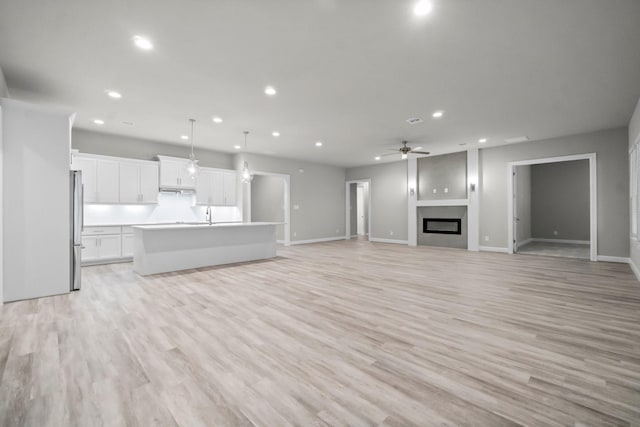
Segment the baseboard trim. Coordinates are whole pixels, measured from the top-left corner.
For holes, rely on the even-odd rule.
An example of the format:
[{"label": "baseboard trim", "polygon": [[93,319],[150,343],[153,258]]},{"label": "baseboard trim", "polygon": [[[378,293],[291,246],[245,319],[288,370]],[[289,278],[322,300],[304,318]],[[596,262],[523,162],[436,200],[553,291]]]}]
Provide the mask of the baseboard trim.
[{"label": "baseboard trim", "polygon": [[631,269],[636,277],[637,280],[640,281],[640,270],[635,264],[631,258],[629,260],[629,265]]},{"label": "baseboard trim", "polygon": [[492,247],[484,246],[480,246],[479,249],[481,251],[489,252],[504,253],[509,253],[509,252],[508,248],[498,247]]},{"label": "baseboard trim", "polygon": [[531,238],[530,241],[533,242],[539,242],[558,243],[575,244],[586,245],[590,245],[590,241],[578,240],[557,239],[537,238]]},{"label": "baseboard trim", "polygon": [[291,240],[290,245],[300,245],[305,244],[320,243],[325,242],[342,240],[346,240],[344,236],[339,236],[341,237],[336,237],[320,238],[316,239],[300,240],[292,241]]},{"label": "baseboard trim", "polygon": [[596,261],[609,262],[620,263],[631,264],[631,260],[630,258],[620,257],[607,256],[603,255],[598,255],[596,259],[598,260]]},{"label": "baseboard trim", "polygon": [[532,238],[529,238],[521,242],[519,242],[517,243],[519,247],[522,246],[523,246],[536,240]]},{"label": "baseboard trim", "polygon": [[370,238],[369,241],[371,242],[384,243],[397,244],[404,245],[408,245],[408,240],[400,240],[390,239],[374,238]]}]

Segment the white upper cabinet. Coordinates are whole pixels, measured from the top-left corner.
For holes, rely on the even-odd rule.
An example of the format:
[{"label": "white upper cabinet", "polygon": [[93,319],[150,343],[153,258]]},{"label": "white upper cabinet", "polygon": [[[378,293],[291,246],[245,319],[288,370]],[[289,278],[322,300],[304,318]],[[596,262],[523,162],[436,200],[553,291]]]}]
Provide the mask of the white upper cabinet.
[{"label": "white upper cabinet", "polygon": [[237,172],[225,172],[223,175],[223,204],[227,206],[232,206],[236,205],[237,178]]},{"label": "white upper cabinet", "polygon": [[82,171],[82,180],[84,188],[84,199],[85,203],[119,203],[119,164],[117,161],[87,157],[75,156],[73,164],[74,168]]},{"label": "white upper cabinet", "polygon": [[236,206],[236,188],[237,176],[235,171],[226,171],[214,169],[200,168],[196,186],[196,202],[200,205],[223,206]]},{"label": "white upper cabinet", "polygon": [[159,184],[159,170],[158,166],[155,162],[129,161],[122,161],[120,164],[120,203],[157,203],[157,199]]},{"label": "white upper cabinet", "polygon": [[195,189],[196,180],[191,178],[187,171],[188,159],[177,158],[164,156],[157,156],[160,161],[160,188],[181,189]]}]

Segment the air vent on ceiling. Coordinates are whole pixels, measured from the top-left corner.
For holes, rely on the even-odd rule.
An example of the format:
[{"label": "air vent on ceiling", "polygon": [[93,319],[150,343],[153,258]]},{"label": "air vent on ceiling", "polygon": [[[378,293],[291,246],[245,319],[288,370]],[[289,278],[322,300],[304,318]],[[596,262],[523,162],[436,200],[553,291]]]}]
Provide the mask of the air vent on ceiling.
[{"label": "air vent on ceiling", "polygon": [[405,121],[411,125],[423,122],[423,119],[419,118],[410,118]]},{"label": "air vent on ceiling", "polygon": [[516,137],[505,139],[505,142],[508,143],[517,143],[529,141],[529,137],[527,136],[519,136],[517,137]]}]

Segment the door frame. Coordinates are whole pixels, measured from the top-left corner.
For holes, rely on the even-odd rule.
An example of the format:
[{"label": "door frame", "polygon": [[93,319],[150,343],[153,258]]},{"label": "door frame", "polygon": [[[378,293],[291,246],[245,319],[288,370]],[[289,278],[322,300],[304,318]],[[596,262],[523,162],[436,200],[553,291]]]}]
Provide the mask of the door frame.
[{"label": "door frame", "polygon": [[367,212],[367,240],[370,241],[371,239],[371,227],[372,209],[371,211],[372,190],[371,179],[360,179],[358,180],[351,180],[345,182],[345,198],[346,202],[345,205],[346,209],[345,216],[345,222],[346,228],[345,237],[346,241],[351,239],[351,232],[350,215],[351,211],[350,190],[350,184],[366,183],[368,186],[368,199],[366,202],[368,207]]},{"label": "door frame", "polygon": [[590,261],[597,261],[597,236],[598,232],[597,205],[597,170],[596,153],[586,153],[582,154],[553,157],[510,162],[507,165],[507,201],[508,251],[509,255],[514,253],[514,200],[515,192],[513,176],[516,166],[555,163],[577,160],[589,160],[589,166],[590,209]]},{"label": "door frame", "polygon": [[[282,243],[286,246],[289,246],[291,242],[290,238],[291,234],[290,219],[291,214],[290,203],[290,175],[286,174],[257,171],[252,171],[251,175],[268,176],[279,177],[283,179],[284,183],[284,228],[284,241],[278,241],[278,243]],[[251,222],[251,181],[246,186],[247,190],[244,209],[246,207],[246,220]]]}]

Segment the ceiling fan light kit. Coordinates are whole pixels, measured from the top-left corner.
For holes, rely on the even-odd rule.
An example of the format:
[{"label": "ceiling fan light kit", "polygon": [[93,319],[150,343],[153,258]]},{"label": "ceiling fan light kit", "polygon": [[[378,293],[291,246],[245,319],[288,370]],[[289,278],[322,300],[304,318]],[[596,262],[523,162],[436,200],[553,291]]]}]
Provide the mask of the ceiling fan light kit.
[{"label": "ceiling fan light kit", "polygon": [[413,149],[407,145],[408,141],[404,140],[406,141],[402,141],[403,146],[398,149],[389,149],[395,152],[397,152],[383,155],[384,156],[395,155],[398,152],[401,154],[401,159],[404,160],[408,158],[408,154],[430,155],[430,152],[419,151],[417,151],[423,147],[418,147],[415,149]]}]

